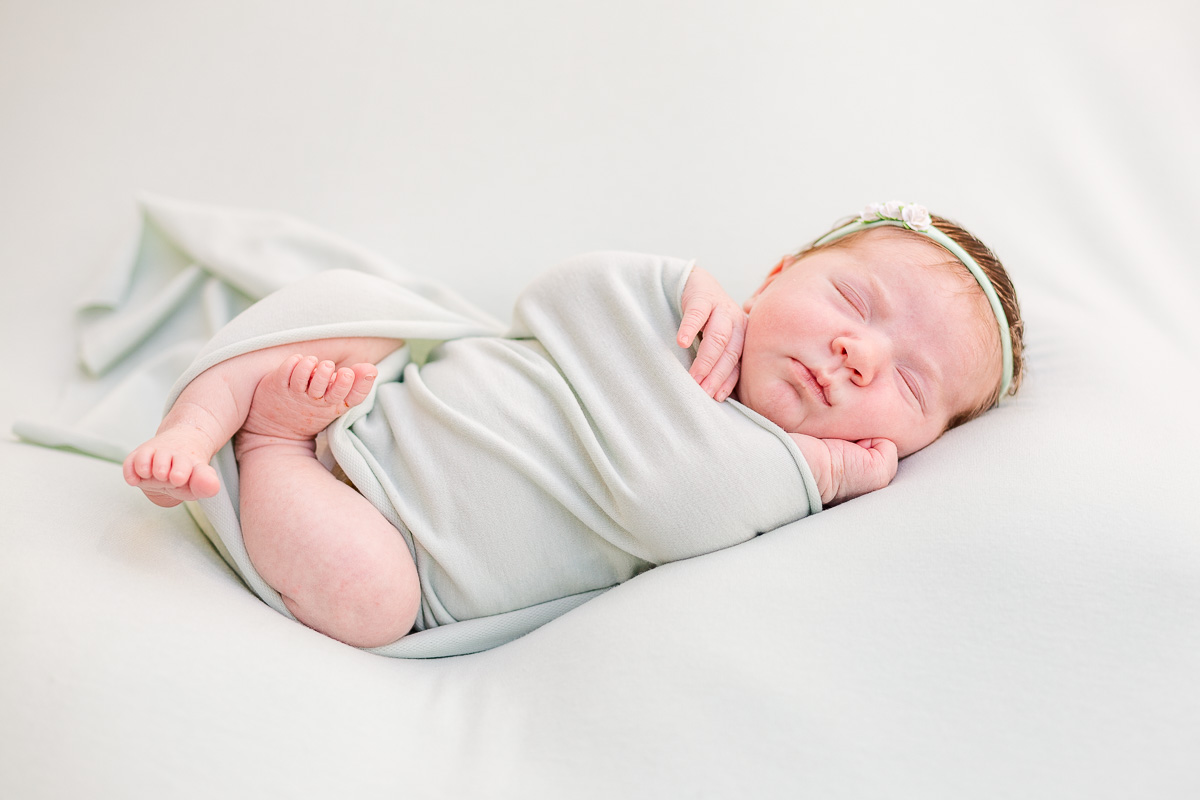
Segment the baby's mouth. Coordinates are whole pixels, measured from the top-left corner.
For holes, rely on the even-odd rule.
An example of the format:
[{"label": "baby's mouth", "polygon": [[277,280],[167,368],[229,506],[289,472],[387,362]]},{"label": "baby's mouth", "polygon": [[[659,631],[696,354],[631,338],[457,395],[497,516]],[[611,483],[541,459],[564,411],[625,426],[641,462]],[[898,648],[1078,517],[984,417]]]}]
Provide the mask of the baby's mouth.
[{"label": "baby's mouth", "polygon": [[792,360],[794,373],[798,379],[798,382],[807,388],[811,394],[827,406],[831,406],[823,386],[817,380],[811,371],[801,362],[793,358]]}]

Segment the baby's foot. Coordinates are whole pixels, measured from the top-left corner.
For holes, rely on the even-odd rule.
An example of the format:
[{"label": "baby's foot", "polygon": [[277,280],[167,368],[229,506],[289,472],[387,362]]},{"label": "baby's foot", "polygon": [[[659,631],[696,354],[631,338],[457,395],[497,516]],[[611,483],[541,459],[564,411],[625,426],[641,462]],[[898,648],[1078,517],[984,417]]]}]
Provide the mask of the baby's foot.
[{"label": "baby's foot", "polygon": [[211,444],[206,435],[196,429],[172,428],[160,433],[134,450],[123,463],[123,474],[127,483],[141,489],[152,502],[162,507],[173,507],[184,501],[214,496],[219,491],[219,481],[216,470],[208,463],[213,455]]},{"label": "baby's foot", "polygon": [[261,380],[255,391],[245,423],[235,438],[235,454],[239,455],[266,443],[309,441],[341,414],[365,400],[377,375],[377,368],[371,363],[361,363],[337,369],[332,361],[320,361],[312,356],[293,355]]}]

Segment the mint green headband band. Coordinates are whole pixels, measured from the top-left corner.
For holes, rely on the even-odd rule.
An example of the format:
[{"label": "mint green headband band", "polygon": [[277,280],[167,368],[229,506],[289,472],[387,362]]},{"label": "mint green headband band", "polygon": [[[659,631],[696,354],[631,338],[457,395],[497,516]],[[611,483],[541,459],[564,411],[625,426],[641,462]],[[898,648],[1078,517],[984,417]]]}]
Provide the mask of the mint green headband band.
[{"label": "mint green headband band", "polygon": [[999,398],[1005,398],[1013,377],[1013,361],[1011,337],[1007,318],[995,289],[986,274],[975,261],[960,245],[934,226],[926,209],[920,205],[893,202],[884,204],[870,204],[859,218],[825,235],[813,243],[812,247],[818,247],[856,232],[883,225],[902,227],[925,235],[954,255],[973,275],[984,292],[998,323],[1002,350],[1002,376]]}]

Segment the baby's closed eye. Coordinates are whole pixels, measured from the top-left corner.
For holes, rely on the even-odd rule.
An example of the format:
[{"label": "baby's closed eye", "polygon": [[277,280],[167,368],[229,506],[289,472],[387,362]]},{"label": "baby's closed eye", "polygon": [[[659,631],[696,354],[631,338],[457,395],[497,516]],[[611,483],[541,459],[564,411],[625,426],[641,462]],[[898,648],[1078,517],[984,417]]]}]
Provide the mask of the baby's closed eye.
[{"label": "baby's closed eye", "polygon": [[925,408],[925,403],[924,398],[919,381],[915,375],[905,368],[898,367],[897,370],[908,391],[924,412]]},{"label": "baby's closed eye", "polygon": [[835,282],[835,287],[841,296],[850,307],[865,321],[868,315],[866,303],[858,293],[851,287],[840,282]]}]

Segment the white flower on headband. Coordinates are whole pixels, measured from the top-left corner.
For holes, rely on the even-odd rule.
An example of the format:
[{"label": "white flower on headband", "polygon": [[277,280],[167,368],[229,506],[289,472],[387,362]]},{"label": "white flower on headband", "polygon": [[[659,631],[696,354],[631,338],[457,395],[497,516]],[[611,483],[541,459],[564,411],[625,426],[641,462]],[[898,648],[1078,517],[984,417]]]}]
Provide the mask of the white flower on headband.
[{"label": "white flower on headband", "polygon": [[860,217],[860,221],[867,222],[881,218],[882,204],[878,203],[871,203],[865,208]]},{"label": "white flower on headband", "polygon": [[932,219],[927,209],[923,206],[911,203],[902,203],[898,201],[891,201],[886,203],[873,203],[868,205],[860,217],[860,221],[867,223],[879,220],[894,220],[902,222],[908,228],[921,232],[927,231],[932,225]]},{"label": "white flower on headband", "polygon": [[928,211],[925,207],[914,204],[910,204],[903,207],[902,212],[902,220],[908,228],[918,231],[927,231],[932,224],[932,220]]},{"label": "white flower on headband", "polygon": [[902,211],[904,204],[898,201],[890,201],[881,205],[879,214],[881,218],[886,219],[900,220]]}]

